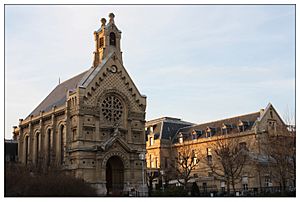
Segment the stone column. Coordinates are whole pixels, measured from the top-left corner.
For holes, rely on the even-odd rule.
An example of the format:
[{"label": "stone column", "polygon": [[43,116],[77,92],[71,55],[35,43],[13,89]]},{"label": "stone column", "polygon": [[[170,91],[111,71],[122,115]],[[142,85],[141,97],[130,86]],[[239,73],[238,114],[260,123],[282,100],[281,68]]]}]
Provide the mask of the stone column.
[{"label": "stone column", "polygon": [[[44,131],[44,124],[42,118],[42,117],[41,115],[39,126],[40,133],[39,134],[39,143],[38,141],[39,147],[37,152],[38,152],[38,162],[41,166],[42,165],[46,162],[42,162],[44,161],[44,149],[45,147],[43,143],[44,143],[45,136]],[[42,116],[42,111],[41,114]]]},{"label": "stone column", "polygon": [[19,126],[19,130],[18,145],[18,159],[19,157],[18,161],[21,163],[25,163],[24,153],[27,154],[24,151],[24,145],[25,145],[24,143],[23,130],[20,124]]}]

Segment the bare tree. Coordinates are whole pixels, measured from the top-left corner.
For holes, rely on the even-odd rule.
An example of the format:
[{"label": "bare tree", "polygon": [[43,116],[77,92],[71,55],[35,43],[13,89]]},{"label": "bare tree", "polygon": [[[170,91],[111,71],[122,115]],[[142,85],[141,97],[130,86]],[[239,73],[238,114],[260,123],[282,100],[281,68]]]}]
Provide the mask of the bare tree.
[{"label": "bare tree", "polygon": [[276,128],[268,128],[268,133],[265,140],[263,144],[263,149],[266,154],[268,158],[269,167],[269,171],[271,174],[273,181],[278,182],[281,187],[281,192],[283,193],[287,191],[287,185],[292,183],[295,187],[296,163],[296,144],[295,131],[289,129],[290,126],[284,125],[276,125]]},{"label": "bare tree", "polygon": [[243,170],[249,158],[248,155],[248,151],[246,145],[239,143],[238,138],[229,138],[219,137],[215,142],[211,144],[211,151],[209,151],[206,159],[206,163],[213,175],[225,181],[227,186],[227,191],[229,195],[230,191],[230,185],[235,193],[235,186],[241,179]]},{"label": "bare tree", "polygon": [[179,145],[174,146],[172,150],[176,150],[176,152],[171,152],[177,156],[174,157],[175,161],[175,165],[173,165],[176,171],[175,175],[177,179],[177,180],[184,188],[186,190],[188,182],[192,178],[191,174],[193,170],[195,170],[198,165],[200,161],[199,155],[198,152],[189,145],[185,143],[182,143]]}]

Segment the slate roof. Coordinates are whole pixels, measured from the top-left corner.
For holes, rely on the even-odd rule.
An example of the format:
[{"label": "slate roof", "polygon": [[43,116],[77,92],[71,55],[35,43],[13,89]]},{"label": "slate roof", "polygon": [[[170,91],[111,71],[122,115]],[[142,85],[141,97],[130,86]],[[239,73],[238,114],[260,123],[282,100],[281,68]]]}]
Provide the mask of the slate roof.
[{"label": "slate roof", "polygon": [[71,91],[76,89],[78,85],[79,82],[82,78],[88,71],[84,71],[84,72],[71,78],[56,86],[52,92],[32,111],[28,116],[26,119],[32,115],[34,116],[39,115],[40,111],[42,111],[47,112],[51,110],[53,106],[59,107],[64,105],[66,101],[66,99],[67,91]]},{"label": "slate roof", "polygon": [[[193,125],[193,123],[186,122],[176,118],[167,117],[164,117],[160,118],[148,121],[146,125],[153,126],[154,139],[172,139],[179,129],[184,127]],[[147,131],[146,130],[146,135],[147,135],[151,132]]]},{"label": "slate roof", "polygon": [[[205,137],[206,133],[206,129],[208,128],[212,129],[212,135],[220,135],[222,134],[222,130],[223,124],[227,126],[231,126],[230,131],[227,133],[236,133],[239,131],[238,126],[239,121],[241,121],[244,123],[248,124],[244,129],[246,131],[251,129],[255,122],[260,116],[260,112],[255,112],[253,113],[247,114],[225,119],[215,121],[196,125],[186,127],[182,128],[178,131],[176,135],[182,134],[184,139],[191,139],[192,137],[192,132],[195,131],[197,135],[197,138],[200,138]],[[175,137],[174,142],[178,141]]]},{"label": "slate roof", "polygon": [[167,139],[171,138],[172,139],[179,129],[187,126],[189,126],[192,124],[180,123],[175,123],[164,121],[166,122],[163,122],[162,132],[160,138],[163,139]]}]

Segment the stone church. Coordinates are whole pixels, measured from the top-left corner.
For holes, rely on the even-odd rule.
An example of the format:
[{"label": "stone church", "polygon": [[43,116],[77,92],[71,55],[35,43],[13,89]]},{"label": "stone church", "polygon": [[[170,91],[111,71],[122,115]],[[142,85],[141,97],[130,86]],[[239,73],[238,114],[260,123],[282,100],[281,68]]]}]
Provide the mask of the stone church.
[{"label": "stone church", "polygon": [[91,68],[61,83],[24,119],[20,119],[18,130],[19,152],[19,161],[29,166],[48,168],[52,166],[63,170],[93,185],[97,190],[99,195],[121,195],[129,190],[134,190],[140,193],[146,194],[144,157],[146,152],[145,139],[145,119],[146,97],[140,93],[123,65],[122,53],[120,48],[121,32],[117,27],[114,21],[114,14],[110,12],[108,24],[105,18],[101,18],[101,27],[94,33],[95,47],[93,64]]}]

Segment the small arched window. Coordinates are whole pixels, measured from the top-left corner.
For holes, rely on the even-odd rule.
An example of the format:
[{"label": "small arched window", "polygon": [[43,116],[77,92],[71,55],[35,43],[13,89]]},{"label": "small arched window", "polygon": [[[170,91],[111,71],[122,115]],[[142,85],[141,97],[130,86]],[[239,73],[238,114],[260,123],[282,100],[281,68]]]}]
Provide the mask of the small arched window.
[{"label": "small arched window", "polygon": [[66,139],[64,128],[64,125],[61,125],[60,128],[60,155],[61,153],[60,160],[61,164],[65,163],[64,162],[65,147]]},{"label": "small arched window", "polygon": [[51,129],[48,129],[47,132],[47,165],[50,165],[51,157],[51,151],[52,143],[51,138],[52,140],[51,135]]},{"label": "small arched window", "polygon": [[36,147],[35,151],[36,149],[35,156],[36,164],[40,163],[39,162],[39,158],[40,154],[39,156],[40,148],[40,134],[38,131],[36,134]]},{"label": "small arched window", "polygon": [[111,32],[110,35],[110,45],[116,46],[116,38],[115,33]]}]

